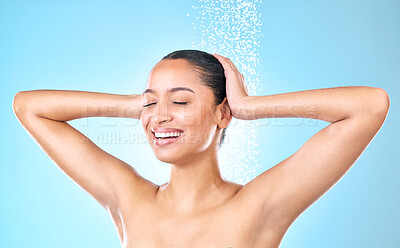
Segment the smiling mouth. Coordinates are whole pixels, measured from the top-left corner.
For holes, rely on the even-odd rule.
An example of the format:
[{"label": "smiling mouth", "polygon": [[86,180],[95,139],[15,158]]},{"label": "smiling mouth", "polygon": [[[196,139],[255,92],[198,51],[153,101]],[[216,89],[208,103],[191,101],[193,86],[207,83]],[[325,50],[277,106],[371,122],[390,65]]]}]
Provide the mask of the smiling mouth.
[{"label": "smiling mouth", "polygon": [[178,136],[164,137],[156,137],[155,133],[153,132],[152,131],[153,137],[153,141],[154,145],[158,146],[162,146],[170,144],[176,142],[182,136],[183,132],[180,132]]},{"label": "smiling mouth", "polygon": [[159,132],[157,136],[159,137],[156,137],[156,133],[152,131],[153,139],[167,139],[180,138],[178,137],[182,136],[183,132],[174,132],[178,134],[176,136],[175,134],[172,136],[164,136],[164,134],[160,133]]}]

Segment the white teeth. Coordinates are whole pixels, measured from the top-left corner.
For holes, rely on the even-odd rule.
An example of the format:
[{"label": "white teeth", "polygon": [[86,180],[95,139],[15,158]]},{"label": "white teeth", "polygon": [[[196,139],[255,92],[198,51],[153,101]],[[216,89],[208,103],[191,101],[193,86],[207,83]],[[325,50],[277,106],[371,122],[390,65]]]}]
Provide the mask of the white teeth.
[{"label": "white teeth", "polygon": [[172,137],[178,137],[183,133],[181,132],[171,132],[169,133],[155,133],[156,138]]}]

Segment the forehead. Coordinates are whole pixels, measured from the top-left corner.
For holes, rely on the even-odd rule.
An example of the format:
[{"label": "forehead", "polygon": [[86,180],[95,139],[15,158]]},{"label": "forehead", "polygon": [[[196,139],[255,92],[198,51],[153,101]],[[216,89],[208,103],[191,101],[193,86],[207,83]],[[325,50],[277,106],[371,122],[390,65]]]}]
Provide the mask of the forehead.
[{"label": "forehead", "polygon": [[156,91],[163,91],[175,87],[187,87],[200,90],[205,86],[201,84],[201,82],[198,74],[193,68],[186,60],[182,59],[168,60],[169,59],[161,61],[155,65],[149,74],[146,88],[149,89],[150,88]]}]

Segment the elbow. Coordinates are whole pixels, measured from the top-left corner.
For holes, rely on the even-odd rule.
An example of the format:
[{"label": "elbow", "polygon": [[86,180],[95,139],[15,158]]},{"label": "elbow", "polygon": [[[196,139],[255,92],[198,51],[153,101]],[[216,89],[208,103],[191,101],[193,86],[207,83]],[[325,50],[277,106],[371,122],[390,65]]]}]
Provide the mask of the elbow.
[{"label": "elbow", "polygon": [[12,105],[13,109],[14,112],[17,117],[21,115],[22,113],[26,112],[27,106],[25,99],[26,99],[26,91],[20,91],[14,96]]},{"label": "elbow", "polygon": [[14,95],[13,102],[12,106],[15,114],[17,115],[19,115],[17,114],[21,112],[22,105],[21,107],[21,100],[23,93],[23,91],[18,92],[15,96]]},{"label": "elbow", "polygon": [[370,108],[372,113],[379,118],[385,120],[386,117],[390,107],[390,99],[388,94],[384,89],[375,87],[373,89],[373,94],[371,99],[368,99],[372,102],[372,106]]}]

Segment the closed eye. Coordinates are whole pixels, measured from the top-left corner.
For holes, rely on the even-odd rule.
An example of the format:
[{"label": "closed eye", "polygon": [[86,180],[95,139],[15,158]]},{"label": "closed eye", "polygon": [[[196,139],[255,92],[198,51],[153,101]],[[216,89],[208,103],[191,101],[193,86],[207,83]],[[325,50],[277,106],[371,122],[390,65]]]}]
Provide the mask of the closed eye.
[{"label": "closed eye", "polygon": [[[183,105],[187,104],[187,102],[173,102],[176,104]],[[151,103],[146,105],[142,106],[144,107],[147,107],[156,103]]]},{"label": "closed eye", "polygon": [[147,107],[153,104],[154,104],[156,103],[151,103],[146,105],[142,106],[144,107]]}]

